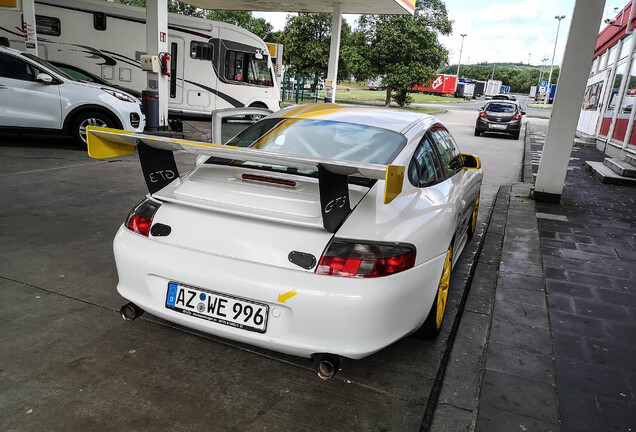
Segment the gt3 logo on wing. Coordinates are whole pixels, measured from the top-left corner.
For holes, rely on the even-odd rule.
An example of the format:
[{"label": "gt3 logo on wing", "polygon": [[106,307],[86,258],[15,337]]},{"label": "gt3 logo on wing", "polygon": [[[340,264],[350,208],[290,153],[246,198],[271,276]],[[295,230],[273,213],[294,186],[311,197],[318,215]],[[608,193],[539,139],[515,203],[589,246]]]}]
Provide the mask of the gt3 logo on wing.
[{"label": "gt3 logo on wing", "polygon": [[149,180],[153,183],[164,180],[173,180],[176,176],[175,172],[171,170],[162,170],[157,172],[149,173],[148,176]]},{"label": "gt3 logo on wing", "polygon": [[344,207],[347,201],[347,196],[343,196],[336,198],[327,203],[327,204],[324,209],[325,213],[329,213],[335,208],[340,208]]}]

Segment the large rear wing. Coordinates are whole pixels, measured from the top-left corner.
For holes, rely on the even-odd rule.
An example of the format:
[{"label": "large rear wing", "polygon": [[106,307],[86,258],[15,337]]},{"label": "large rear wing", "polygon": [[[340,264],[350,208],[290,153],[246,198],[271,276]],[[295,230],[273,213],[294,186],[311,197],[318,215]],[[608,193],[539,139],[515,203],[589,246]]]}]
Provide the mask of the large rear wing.
[{"label": "large rear wing", "polygon": [[143,173],[149,192],[153,194],[177,179],[179,175],[173,152],[177,151],[200,155],[283,166],[300,169],[314,170],[318,172],[321,208],[324,229],[334,233],[351,211],[349,198],[348,177],[353,176],[384,181],[384,203],[389,203],[401,193],[405,170],[403,166],[383,165],[286,154],[250,148],[246,148],[134,133],[127,131],[92,126],[87,128],[88,153],[90,157],[97,159],[117,157],[132,154],[137,146]]}]

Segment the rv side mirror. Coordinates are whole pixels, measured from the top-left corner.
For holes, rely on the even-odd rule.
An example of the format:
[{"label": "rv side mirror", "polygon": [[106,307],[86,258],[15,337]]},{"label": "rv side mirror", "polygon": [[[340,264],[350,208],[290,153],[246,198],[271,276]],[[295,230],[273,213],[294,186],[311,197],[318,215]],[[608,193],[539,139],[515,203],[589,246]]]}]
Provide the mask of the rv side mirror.
[{"label": "rv side mirror", "polygon": [[51,84],[53,81],[53,77],[48,74],[44,73],[39,73],[36,77],[36,81],[40,82],[44,84]]},{"label": "rv side mirror", "polygon": [[263,58],[263,56],[261,52],[259,51],[257,51],[255,55],[255,58],[259,60],[262,60]]}]

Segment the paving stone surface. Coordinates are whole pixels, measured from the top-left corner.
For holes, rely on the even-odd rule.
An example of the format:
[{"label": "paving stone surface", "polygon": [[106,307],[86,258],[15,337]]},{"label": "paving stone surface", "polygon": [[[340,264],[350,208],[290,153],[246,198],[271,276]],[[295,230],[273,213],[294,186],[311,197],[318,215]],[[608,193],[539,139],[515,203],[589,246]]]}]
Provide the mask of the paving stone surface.
[{"label": "paving stone surface", "polygon": [[[597,431],[636,431],[636,255],[636,187],[603,185],[585,171],[585,161],[602,161],[605,156],[594,148],[574,147],[561,201],[557,204],[537,203],[538,214],[560,216],[560,219],[538,218],[539,235],[541,242],[551,329],[554,346],[561,425],[562,432]],[[538,149],[542,143],[538,142],[532,145]]]}]

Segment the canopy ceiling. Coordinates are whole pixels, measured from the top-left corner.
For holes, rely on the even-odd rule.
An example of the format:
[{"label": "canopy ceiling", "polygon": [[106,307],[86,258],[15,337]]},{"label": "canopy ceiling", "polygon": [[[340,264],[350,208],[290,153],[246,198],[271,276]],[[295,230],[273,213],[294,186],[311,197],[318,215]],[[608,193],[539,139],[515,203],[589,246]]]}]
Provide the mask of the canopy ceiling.
[{"label": "canopy ceiling", "polygon": [[205,9],[236,10],[275,12],[313,12],[332,13],[334,3],[341,3],[342,14],[385,14],[398,15],[413,14],[415,4],[415,0],[341,0],[337,1],[331,0],[231,0],[183,0],[187,3]]}]

